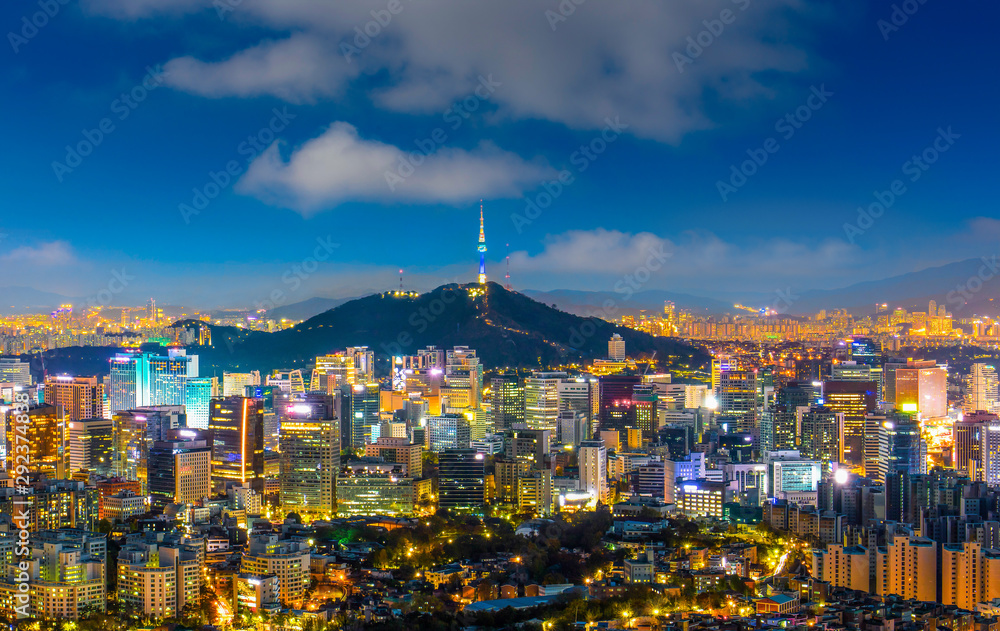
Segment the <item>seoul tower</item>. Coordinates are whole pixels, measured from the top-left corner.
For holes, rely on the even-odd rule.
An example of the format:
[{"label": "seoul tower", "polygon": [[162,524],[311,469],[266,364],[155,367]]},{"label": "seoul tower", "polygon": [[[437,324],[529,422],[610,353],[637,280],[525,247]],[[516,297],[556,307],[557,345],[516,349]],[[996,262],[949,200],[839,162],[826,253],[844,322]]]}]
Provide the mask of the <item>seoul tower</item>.
[{"label": "seoul tower", "polygon": [[480,212],[480,225],[478,251],[480,254],[479,279],[479,284],[484,284],[487,282],[486,271],[486,263],[485,256],[487,249],[485,243],[484,222],[482,201],[481,199]]}]

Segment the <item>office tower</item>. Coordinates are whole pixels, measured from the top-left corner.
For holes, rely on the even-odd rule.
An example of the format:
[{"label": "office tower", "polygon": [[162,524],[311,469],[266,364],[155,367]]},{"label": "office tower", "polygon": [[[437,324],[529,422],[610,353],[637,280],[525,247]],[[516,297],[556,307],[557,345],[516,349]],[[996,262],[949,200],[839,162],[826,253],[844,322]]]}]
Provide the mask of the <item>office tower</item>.
[{"label": "office tower", "polygon": [[[264,450],[277,452],[278,446],[280,425],[278,408],[276,404],[275,393],[276,388],[272,386],[247,386],[241,394],[246,397],[260,400],[262,408],[264,432]],[[338,389],[334,394],[339,400],[340,393]]]},{"label": "office tower", "polygon": [[884,484],[889,470],[890,440],[889,432],[894,423],[884,414],[877,412],[866,415],[864,443],[865,460],[864,464],[865,476],[875,482]]},{"label": "office tower", "polygon": [[773,450],[791,450],[799,447],[800,433],[798,422],[798,408],[815,405],[819,398],[819,386],[818,382],[791,381],[778,389],[775,398],[775,403],[771,410],[773,430]]},{"label": "office tower", "polygon": [[939,366],[932,360],[922,361],[908,360],[906,368],[895,368],[895,408],[904,412],[920,414],[922,418],[939,418],[947,415],[947,366]]},{"label": "office tower", "polygon": [[469,421],[463,414],[444,414],[437,416],[431,416],[427,418],[426,425],[428,445],[431,452],[439,453],[449,449],[465,449],[469,447],[471,439],[471,429]]},{"label": "office tower", "polygon": [[552,434],[549,430],[529,429],[516,429],[509,432],[505,441],[505,454],[508,458],[525,463],[527,468],[542,469],[546,468],[546,458],[550,451]]},{"label": "office tower", "polygon": [[156,355],[149,353],[120,353],[110,360],[110,389],[108,393],[109,409],[110,413],[147,406],[176,405],[183,405],[187,403],[186,398],[185,379],[198,377],[198,359],[196,355],[188,356],[183,349],[169,349],[166,356]]},{"label": "office tower", "polygon": [[211,401],[211,412],[208,427],[213,438],[212,475],[213,484],[222,487],[228,482],[239,482],[241,486],[253,481],[262,492],[264,472],[264,417],[262,400],[240,396],[232,396]]},{"label": "office tower", "polygon": [[340,430],[334,407],[334,396],[315,393],[301,396],[286,408],[282,421],[280,444],[281,458],[281,475],[280,498],[282,509],[287,512],[295,512],[305,519],[325,519],[332,515],[335,498],[335,480],[340,467]]},{"label": "office tower", "polygon": [[69,468],[69,474],[83,470],[91,471],[103,475],[108,475],[112,472],[114,459],[113,440],[113,421],[109,419],[95,418],[67,422],[67,456]]},{"label": "office tower", "polygon": [[631,401],[634,386],[641,382],[641,377],[632,375],[603,375],[598,378],[598,385],[599,401],[598,410],[600,423],[603,425],[611,422],[611,411],[619,404],[624,401]]},{"label": "office tower", "polygon": [[891,424],[885,426],[889,433],[889,454],[888,471],[893,472],[900,472],[910,475],[927,474],[927,444],[922,437],[920,424],[913,418],[902,414],[895,414],[891,420]]},{"label": "office tower", "polygon": [[[6,468],[8,472],[14,471],[18,464],[23,464],[23,458],[18,458],[15,463],[15,455],[26,457],[29,471],[45,473],[49,478],[59,480],[68,478],[68,456],[66,448],[67,420],[65,411],[60,407],[48,405],[31,408],[28,412],[28,421],[27,425],[13,422],[13,412],[7,412],[6,427]],[[27,447],[27,454],[22,450]],[[25,434],[18,430],[25,430]]]},{"label": "office tower", "polygon": [[242,557],[240,572],[263,576],[275,575],[282,579],[280,583],[280,600],[285,607],[296,608],[301,606],[305,592],[310,583],[310,549],[309,544],[301,541],[279,540],[275,534],[260,534],[249,537],[248,550]]},{"label": "office tower", "polygon": [[373,444],[365,445],[365,456],[381,458],[387,462],[402,464],[406,466],[406,475],[415,479],[420,479],[423,475],[422,463],[423,445],[412,443],[406,438],[392,437],[381,437]]},{"label": "office tower", "polygon": [[851,359],[859,364],[863,364],[873,367],[881,365],[883,360],[881,348],[878,342],[868,337],[856,336],[852,336],[849,349]]},{"label": "office tower", "polygon": [[877,401],[876,390],[878,385],[874,382],[834,381],[823,381],[823,404],[837,412],[842,413],[844,418],[843,440],[841,446],[844,458],[840,460],[860,467],[864,462],[864,440],[865,416],[876,409]]},{"label": "office tower", "polygon": [[679,511],[691,517],[708,517],[722,518],[726,483],[706,480],[693,480],[679,485],[676,490],[676,506]]},{"label": "office tower", "polygon": [[571,410],[559,411],[558,424],[558,439],[564,446],[574,446],[585,440],[589,439],[590,429],[590,424],[589,419],[585,414]]},{"label": "office tower", "polygon": [[210,416],[210,409],[213,390],[213,379],[206,377],[182,378],[184,393],[184,403],[186,414],[187,427],[204,429],[208,427]]},{"label": "office tower", "polygon": [[453,408],[481,408],[482,401],[483,367],[475,351],[464,346],[457,346],[446,352],[445,381],[447,388],[451,391],[449,395],[453,400],[448,405]]},{"label": "office tower", "polygon": [[345,466],[336,481],[337,513],[339,518],[358,516],[383,515],[413,515],[419,501],[430,494],[432,480],[415,481],[413,477],[397,471],[361,470]]},{"label": "office tower", "polygon": [[485,498],[485,456],[472,449],[446,449],[439,454],[439,508],[454,510],[477,510],[482,508]]},{"label": "office tower", "polygon": [[477,249],[480,257],[478,281],[481,285],[487,283],[486,268],[486,255],[487,249],[485,241],[484,225],[483,208],[481,203],[480,210],[480,220],[479,239]]},{"label": "office tower", "polygon": [[[148,405],[184,405],[188,401],[184,386],[186,378],[194,378],[199,376],[197,356],[188,356],[185,350],[170,348],[166,357],[155,355],[149,355],[149,393],[150,399]],[[189,425],[191,420],[189,415]]]},{"label": "office tower", "polygon": [[607,450],[603,440],[592,440],[581,442],[578,453],[579,465],[580,487],[581,491],[589,493],[596,503],[607,503],[609,496],[607,469]]},{"label": "office tower", "polygon": [[803,457],[821,462],[825,466],[831,463],[844,461],[845,419],[844,413],[825,406],[797,407],[798,422],[801,429],[801,437],[799,449]]},{"label": "office tower", "polygon": [[365,445],[375,441],[377,437],[372,437],[372,428],[377,428],[380,422],[379,409],[379,401],[380,389],[378,383],[368,383],[364,384],[357,384],[351,387],[351,423],[352,447],[356,449],[363,449]]},{"label": "office tower", "polygon": [[171,440],[171,430],[186,426],[185,406],[154,406],[120,411],[114,414],[112,421],[112,474],[130,480],[140,481],[144,491],[146,483],[147,459],[149,447],[156,441]]},{"label": "office tower", "polygon": [[525,392],[524,387],[520,379],[516,374],[493,377],[490,382],[491,398],[491,409],[494,431],[501,433],[519,424],[525,422]]},{"label": "office tower", "polygon": [[822,477],[822,464],[817,460],[805,457],[797,451],[779,451],[766,453],[764,460],[764,466],[766,470],[766,494],[770,497],[777,497],[781,494],[809,492],[817,491],[818,484]]},{"label": "office tower", "polygon": [[973,480],[983,480],[983,462],[981,449],[982,445],[982,435],[990,425],[996,426],[1000,424],[1000,418],[997,414],[981,411],[964,415],[962,420],[955,422],[953,426],[953,465],[958,472],[968,476]]},{"label": "office tower", "polygon": [[117,580],[118,600],[131,609],[146,616],[158,619],[179,617],[181,611],[188,605],[196,605],[200,600],[203,554],[200,541],[185,541],[177,535],[161,532],[147,531],[129,535],[117,558]]},{"label": "office tower", "polygon": [[663,317],[665,330],[664,331],[664,335],[669,336],[675,336],[678,332],[678,321],[675,303],[671,301],[665,301],[664,306],[664,312]]},{"label": "office tower", "polygon": [[963,411],[968,414],[980,410],[988,412],[995,412],[1000,411],[1000,392],[998,392],[998,377],[995,367],[987,364],[977,362],[972,364],[969,375],[964,380],[965,390],[963,406]]},{"label": "office tower", "polygon": [[271,386],[275,386],[282,391],[291,395],[304,394],[306,390],[304,381],[301,370],[296,369],[289,371],[276,371],[271,375],[266,378],[265,385]]},{"label": "office tower", "polygon": [[555,434],[557,430],[557,424],[559,408],[559,387],[561,380],[566,379],[566,373],[548,372],[533,372],[531,376],[525,379],[524,391],[525,409],[525,422],[529,428],[547,430]]},{"label": "office tower", "polygon": [[585,424],[583,433],[577,435],[576,442],[591,438],[594,410],[593,404],[596,382],[582,377],[561,380],[558,385],[559,411],[561,415],[565,413],[572,413],[573,417],[578,419],[583,415]]},{"label": "office tower", "polygon": [[46,377],[44,398],[47,405],[61,406],[65,411],[68,420],[75,421],[85,419],[104,418],[104,389],[103,382],[96,377],[73,377],[61,375]]},{"label": "office tower", "polygon": [[535,470],[520,478],[517,489],[517,508],[519,512],[531,514],[537,517],[547,517],[553,513],[554,501],[552,471],[548,470],[542,471]]},{"label": "office tower", "polygon": [[27,387],[33,384],[30,372],[30,364],[19,359],[15,358],[0,358],[0,383],[11,383],[18,387]]},{"label": "office tower", "polygon": [[175,503],[195,503],[211,495],[211,465],[212,447],[204,440],[190,440],[170,440],[153,442],[148,453],[148,491],[153,511],[162,513],[167,505]]},{"label": "office tower", "polygon": [[617,333],[614,333],[608,343],[608,358],[615,361],[625,361],[626,357],[625,342],[621,335]]},{"label": "office tower", "polygon": [[[19,604],[16,595],[20,584],[26,585],[31,596],[29,600],[23,601],[25,617],[52,620],[78,620],[91,613],[106,611],[107,600],[106,587],[106,536],[84,530],[41,530],[32,534],[30,541],[21,542],[26,551],[19,567],[15,557],[9,568],[14,571],[0,579],[0,595],[9,605],[13,615],[13,607]],[[13,540],[10,540],[10,552],[14,549]],[[12,580],[16,574],[19,581]]]},{"label": "office tower", "polygon": [[718,405],[717,412],[721,422],[730,421],[729,432],[757,434],[757,389],[757,371],[750,369],[738,369],[730,365],[721,365],[714,386],[715,397]]},{"label": "office tower", "polygon": [[328,355],[316,357],[315,364],[310,383],[310,391],[330,392],[335,388],[345,385],[353,385],[357,383],[354,359],[354,354],[336,353]]},{"label": "office tower", "polygon": [[633,411],[634,427],[639,430],[642,442],[644,445],[654,441],[659,425],[657,405],[658,399],[653,383],[635,384],[631,402],[631,406]]},{"label": "office tower", "polygon": [[246,373],[223,372],[223,397],[236,396],[244,396],[247,387],[255,387],[261,385],[261,375],[259,370]]}]

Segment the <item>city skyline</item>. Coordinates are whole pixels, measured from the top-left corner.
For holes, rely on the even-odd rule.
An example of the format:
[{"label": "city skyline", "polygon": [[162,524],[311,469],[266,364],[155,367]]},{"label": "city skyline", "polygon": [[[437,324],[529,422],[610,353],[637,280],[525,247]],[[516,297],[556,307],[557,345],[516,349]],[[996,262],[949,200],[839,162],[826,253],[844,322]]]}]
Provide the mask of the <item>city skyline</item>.
[{"label": "city skyline", "polygon": [[[3,104],[20,155],[7,154],[2,192],[9,212],[0,220],[2,287],[24,286],[73,298],[95,295],[121,275],[131,279],[123,294],[209,307],[249,305],[263,298],[260,279],[281,287],[284,273],[311,255],[320,240],[338,246],[295,296],[353,297],[390,288],[400,267],[414,290],[474,278],[476,262],[466,250],[478,200],[483,197],[492,243],[510,244],[512,284],[519,289],[612,289],[654,250],[671,259],[645,286],[716,297],[722,292],[830,289],[972,258],[991,257],[997,225],[988,202],[989,153],[996,134],[975,60],[989,57],[988,16],[995,8],[916,3],[913,14],[851,2],[834,15],[814,3],[760,6],[744,0],[652,9],[641,26],[634,22],[639,10],[584,6],[565,16],[553,9],[514,1],[480,16],[444,3],[388,16],[377,2],[319,15],[307,3],[266,1],[133,3],[94,0],[63,6],[38,29],[18,7],[4,7],[10,61],[0,79],[17,98]],[[498,44],[514,36],[537,61],[533,73],[522,74],[517,53]],[[595,71],[593,41],[602,42],[618,74]],[[411,150],[432,155],[409,174],[398,158]],[[65,148],[90,141],[98,143],[75,167]],[[856,211],[879,201],[890,207],[870,222]],[[494,271],[504,265],[504,250],[494,245],[486,263]],[[628,42],[653,47],[648,67]],[[386,234],[358,240],[375,218]],[[489,21],[498,38],[468,37]],[[427,42],[466,53],[460,63]],[[432,241],[434,248],[407,248],[407,244]],[[732,175],[733,164],[752,175]]]}]

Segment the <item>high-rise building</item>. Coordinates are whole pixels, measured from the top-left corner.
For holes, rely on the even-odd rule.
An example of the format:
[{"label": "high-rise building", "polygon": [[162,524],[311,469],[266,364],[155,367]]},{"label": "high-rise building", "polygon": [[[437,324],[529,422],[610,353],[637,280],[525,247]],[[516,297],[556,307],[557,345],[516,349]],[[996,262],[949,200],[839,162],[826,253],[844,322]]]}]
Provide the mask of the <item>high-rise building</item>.
[{"label": "high-rise building", "polygon": [[877,386],[876,382],[846,381],[829,381],[823,382],[822,391],[822,402],[826,407],[843,414],[844,424],[842,447],[844,459],[840,460],[860,467],[864,462],[864,441],[865,417],[877,408]]},{"label": "high-rise building", "polygon": [[286,607],[295,608],[301,607],[305,592],[310,582],[310,549],[308,544],[300,541],[280,540],[273,534],[261,534],[251,536],[248,545],[248,550],[242,557],[240,571],[261,576],[272,575],[279,577],[280,591],[280,600]]},{"label": "high-rise building", "polygon": [[67,422],[66,445],[69,474],[83,470],[91,471],[103,475],[109,475],[113,471],[114,463],[113,434],[113,423],[112,419],[95,418]]},{"label": "high-rise building", "polygon": [[602,503],[607,503],[609,499],[607,460],[607,450],[603,440],[591,440],[581,442],[578,453],[579,463],[580,489],[593,497],[595,502]]},{"label": "high-rise building", "polygon": [[[120,353],[111,359],[108,397],[110,413],[147,406],[176,405],[184,405],[188,402],[185,387],[185,379],[198,377],[198,356],[194,355],[188,356],[183,349],[169,349],[166,356],[156,355],[149,353]],[[207,424],[207,413],[204,419]]]},{"label": "high-rise building", "polygon": [[[798,408],[811,406],[816,404],[819,398],[819,382],[799,381],[790,381],[777,390],[774,404],[771,409],[772,431],[772,439],[771,448],[776,451],[798,449],[800,438],[798,418]],[[761,438],[762,450],[767,451],[763,432]]]},{"label": "high-rise building", "polygon": [[427,418],[426,425],[428,445],[431,452],[439,453],[449,449],[468,449],[471,439],[471,429],[469,421],[463,414],[444,414],[437,416],[431,416]]},{"label": "high-rise building", "polygon": [[[154,441],[148,451],[148,490],[153,511],[162,512],[164,507],[173,503],[194,503],[211,495],[211,465],[212,447],[204,440],[181,440]],[[185,430],[178,430],[179,434]]]},{"label": "high-rise building", "polygon": [[340,429],[334,406],[334,397],[317,393],[311,393],[301,396],[286,408],[282,421],[280,445],[281,463],[280,499],[283,510],[297,513],[304,518],[327,518],[332,515],[334,506],[336,477],[340,467]]},{"label": "high-rise building", "polygon": [[939,418],[947,416],[947,366],[938,366],[934,361],[908,360],[906,368],[895,368],[895,408],[903,412],[920,414],[922,418]]},{"label": "high-rise building", "polygon": [[[26,425],[13,423],[13,411],[7,412],[6,427],[6,468],[8,472],[13,471],[19,464],[23,464],[22,456],[26,456],[28,471],[45,473],[49,478],[59,480],[68,478],[68,455],[66,447],[67,425],[66,413],[62,407],[50,405],[43,405],[32,408],[28,411],[26,435],[20,433]],[[27,447],[27,452],[23,452],[23,447]]]},{"label": "high-rise building", "polygon": [[524,386],[520,378],[515,374],[494,376],[490,381],[491,401],[491,409],[494,431],[503,432],[525,421],[525,395]]},{"label": "high-rise building", "polygon": [[548,430],[554,434],[557,430],[559,407],[559,390],[560,382],[567,377],[566,373],[548,372],[533,372],[531,376],[525,379],[524,390],[525,412],[525,422],[529,428]]},{"label": "high-rise building", "polygon": [[33,384],[30,371],[30,364],[19,359],[15,358],[0,358],[0,383],[11,383],[18,387],[27,387]]},{"label": "high-rise building", "polygon": [[480,510],[485,502],[485,456],[473,449],[446,449],[439,454],[439,508],[455,510]]},{"label": "high-rise building", "polygon": [[143,615],[160,619],[177,617],[186,605],[195,605],[199,602],[202,581],[203,541],[187,541],[177,535],[161,532],[146,531],[129,535],[117,558],[117,578],[118,600]]},{"label": "high-rise building", "polygon": [[212,477],[214,485],[224,486],[228,482],[238,482],[242,485],[255,481],[261,491],[264,472],[264,417],[262,400],[240,396],[232,396],[212,400],[210,418],[208,427],[213,438]]},{"label": "high-rise building", "polygon": [[625,341],[620,334],[614,333],[608,343],[608,358],[614,361],[626,361],[626,356]]},{"label": "high-rise building", "polygon": [[964,380],[965,389],[963,409],[966,413],[973,413],[979,410],[996,413],[1000,410],[1000,391],[998,391],[998,377],[995,367],[981,362],[972,363],[969,375]]},{"label": "high-rise building", "polygon": [[183,402],[186,413],[186,422],[188,427],[204,429],[208,427],[211,412],[210,408],[214,387],[214,379],[206,377],[187,377],[182,379],[184,398]]},{"label": "high-rise building", "polygon": [[421,478],[423,474],[422,460],[423,446],[418,444],[412,443],[406,438],[392,437],[381,437],[373,444],[366,445],[365,456],[381,458],[388,462],[406,465],[406,475],[415,479]]},{"label": "high-rise building", "polygon": [[600,423],[605,425],[611,422],[612,410],[623,401],[631,402],[634,386],[641,382],[641,376],[629,375],[611,374],[613,375],[603,375],[598,378],[598,411]]},{"label": "high-rise building", "polygon": [[803,457],[821,462],[825,466],[835,462],[844,462],[844,434],[845,418],[844,413],[825,406],[797,407],[798,422],[801,429],[801,437],[799,449]]},{"label": "high-rise building", "polygon": [[983,480],[982,436],[989,426],[995,426],[1000,425],[1000,417],[996,414],[980,411],[964,415],[960,421],[956,421],[953,426],[953,465],[960,474],[967,475],[973,480]]},{"label": "high-rise building", "polygon": [[46,377],[44,398],[46,404],[60,406],[65,410],[68,420],[74,421],[83,419],[104,418],[105,414],[104,405],[104,389],[103,382],[96,377],[73,377],[61,375]]},{"label": "high-rise building", "polygon": [[720,365],[716,381],[713,382],[716,401],[718,406],[717,411],[720,422],[730,422],[729,431],[741,433],[757,434],[758,389],[757,380],[757,371],[753,369],[743,369],[735,368],[731,365]]},{"label": "high-rise building", "polygon": [[[482,404],[483,366],[475,351],[465,346],[457,346],[446,352],[446,363],[444,376],[449,398],[448,407],[453,409],[480,408]],[[445,396],[444,388],[441,397]]]},{"label": "high-rise building", "polygon": [[379,405],[380,388],[378,383],[355,384],[350,390],[351,427],[352,447],[356,449],[363,449],[365,445],[373,442],[377,437],[372,435],[373,428],[377,428],[380,424]]},{"label": "high-rise building", "polygon": [[223,397],[236,396],[243,396],[248,386],[261,386],[261,375],[259,370],[246,373],[226,372],[223,373]]}]

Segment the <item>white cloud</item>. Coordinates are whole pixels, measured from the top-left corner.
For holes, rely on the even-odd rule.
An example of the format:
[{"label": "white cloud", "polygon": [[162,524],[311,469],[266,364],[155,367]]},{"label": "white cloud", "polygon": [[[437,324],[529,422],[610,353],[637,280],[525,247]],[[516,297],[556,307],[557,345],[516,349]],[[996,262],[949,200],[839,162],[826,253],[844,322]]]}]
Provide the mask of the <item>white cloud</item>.
[{"label": "white cloud", "polygon": [[23,246],[15,249],[0,257],[5,261],[16,264],[50,267],[70,264],[76,260],[70,244],[64,241],[54,241],[32,246]]},{"label": "white cloud", "polygon": [[169,61],[164,67],[166,82],[175,88],[212,98],[232,96],[247,97],[270,95],[292,102],[312,101],[317,98],[336,94],[348,78],[355,74],[356,67],[339,63],[335,52],[314,37],[298,34],[284,40],[264,42],[255,47],[244,50],[223,61],[208,63],[187,56]]},{"label": "white cloud", "polygon": [[[242,0],[226,21],[262,25],[279,38],[290,31],[307,33],[283,43],[264,42],[219,63],[204,63],[186,56],[169,63],[177,87],[208,96],[274,94],[293,101],[336,94],[362,72],[378,106],[404,112],[439,112],[474,90],[479,76],[491,74],[504,84],[493,97],[503,115],[518,119],[545,119],[580,129],[601,128],[606,116],[619,115],[637,136],[675,143],[691,131],[713,127],[717,123],[705,103],[724,101],[739,108],[748,99],[771,99],[782,87],[783,78],[804,71],[810,64],[810,54],[789,37],[789,20],[811,20],[822,5],[815,0],[651,2],[628,0],[615,2],[561,3],[576,8],[564,21],[552,21],[561,4],[554,0],[505,0],[501,2],[469,2],[465,0],[402,1],[400,13],[389,15],[387,0],[358,0],[346,3],[318,3],[313,0]],[[90,0],[90,9],[122,18],[213,9],[208,0]],[[341,54],[341,45],[362,44],[350,62]],[[701,33],[702,49],[687,51],[689,37],[697,39]],[[723,25],[719,19],[723,9],[732,12],[731,24]],[[369,44],[356,33],[367,28],[372,35]],[[677,54],[690,56],[679,70]],[[384,20],[384,27],[373,20],[373,12]],[[719,33],[711,36],[706,21]]]},{"label": "white cloud", "polygon": [[[355,128],[348,123],[338,122],[333,124],[326,132],[295,150],[287,160],[282,157],[276,143],[255,160],[237,186],[238,192],[255,196],[267,202],[293,208],[307,214],[348,201],[439,203],[463,203],[485,197],[519,197],[524,189],[554,174],[551,168],[527,161],[487,143],[471,151],[452,148],[442,148],[426,157],[418,152],[408,153],[395,146],[361,138]],[[399,166],[404,163],[414,166],[411,172]]]}]

